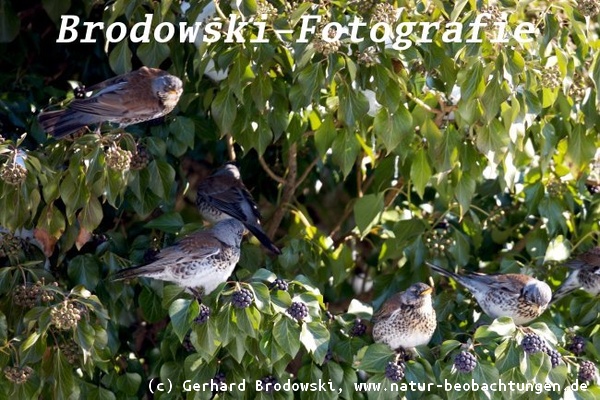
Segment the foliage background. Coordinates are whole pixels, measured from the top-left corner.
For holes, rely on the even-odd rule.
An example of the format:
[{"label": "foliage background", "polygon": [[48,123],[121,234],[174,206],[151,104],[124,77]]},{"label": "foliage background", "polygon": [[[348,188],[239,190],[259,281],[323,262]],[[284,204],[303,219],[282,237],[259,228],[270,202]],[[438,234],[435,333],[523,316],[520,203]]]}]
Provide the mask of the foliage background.
[{"label": "foliage background", "polygon": [[[490,44],[489,32],[482,33],[483,43],[443,43],[436,32],[433,42],[398,52],[381,44],[341,42],[331,46],[315,40],[308,44],[282,43],[270,28],[295,27],[301,14],[317,14],[343,25],[356,14],[373,24],[390,16],[384,7],[373,2],[329,1],[298,3],[241,1],[239,12],[222,3],[223,13],[268,14],[269,44],[260,44],[128,43],[106,45],[100,32],[97,44],[56,44],[60,14],[77,14],[85,21],[122,21],[131,26],[152,12],[154,25],[162,21],[195,21],[207,2],[193,2],[184,14],[178,1],[26,1],[0,1],[0,99],[1,163],[23,162],[28,174],[20,185],[0,182],[0,224],[3,228],[0,276],[0,368],[32,368],[27,381],[18,384],[0,375],[1,398],[136,398],[147,395],[148,380],[208,382],[220,371],[227,382],[254,381],[272,375],[281,382],[331,380],[343,398],[386,397],[384,392],[356,393],[351,385],[362,381],[390,383],[383,373],[393,354],[386,346],[373,344],[369,336],[351,336],[356,317],[366,321],[387,297],[415,282],[431,279],[423,260],[470,270],[531,273],[556,288],[568,273],[560,262],[597,244],[599,215],[598,88],[600,74],[597,9],[594,2],[543,1],[484,3],[472,1],[390,2],[407,8],[402,21],[458,21],[467,26],[481,10],[507,12],[509,32],[521,21],[531,21],[539,31],[531,43]],[[577,293],[553,306],[531,327],[564,355],[561,365],[552,369],[547,355],[526,356],[518,345],[524,333],[507,321],[488,321],[476,330],[477,306],[463,288],[434,276],[439,327],[428,348],[419,349],[421,357],[408,363],[405,381],[424,382],[516,381],[573,383],[581,359],[600,360],[599,302],[583,293]],[[254,239],[247,240],[234,279],[204,300],[213,312],[207,324],[193,323],[200,305],[175,287],[148,280],[130,284],[105,279],[113,271],[142,262],[145,252],[171,244],[175,238],[202,226],[194,206],[196,183],[229,158],[236,153],[245,182],[258,201],[269,233],[283,249],[281,257],[269,257]],[[40,109],[74,96],[69,80],[92,84],[143,65],[161,67],[184,79],[184,93],[177,109],[163,121],[128,128],[129,135],[85,136],[59,141],[47,137],[35,120]],[[106,151],[112,142],[134,154],[142,146],[150,158],[145,168],[120,171],[106,166]],[[452,359],[461,348],[475,352],[479,365],[471,375],[452,370]],[[247,310],[233,309],[229,301],[233,290],[241,286],[253,289],[257,301]],[[82,317],[72,328],[60,330],[56,320],[64,304],[73,304]],[[310,316],[300,324],[284,312],[293,300],[308,304]],[[434,391],[430,398],[501,397],[500,393]],[[575,333],[588,339],[584,355],[577,358],[564,348]],[[272,397],[337,398],[337,393],[278,393]],[[205,76],[209,60],[228,73],[216,81]],[[505,398],[560,398],[567,393],[511,394]],[[277,276],[291,283],[288,292],[268,288]],[[218,397],[255,397],[251,383],[248,392],[224,392]],[[54,294],[43,299],[30,294],[39,280],[42,290]],[[599,398],[595,385],[589,392],[572,393],[577,398]],[[178,390],[154,395],[163,399],[185,396]],[[191,393],[188,398],[211,398],[212,392]],[[406,398],[420,398],[420,392],[408,392]],[[24,305],[19,295],[34,299]]]}]

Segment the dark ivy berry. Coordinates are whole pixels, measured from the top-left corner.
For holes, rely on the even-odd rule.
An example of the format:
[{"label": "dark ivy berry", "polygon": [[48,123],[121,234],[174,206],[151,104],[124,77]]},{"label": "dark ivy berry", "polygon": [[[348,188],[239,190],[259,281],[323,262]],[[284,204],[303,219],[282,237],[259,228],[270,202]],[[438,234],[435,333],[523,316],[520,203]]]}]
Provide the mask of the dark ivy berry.
[{"label": "dark ivy berry", "polygon": [[206,322],[209,319],[211,312],[209,307],[203,304],[200,304],[200,309],[198,315],[193,321],[197,324],[202,324]]},{"label": "dark ivy berry", "polygon": [[580,363],[579,373],[578,374],[578,378],[582,381],[586,382],[590,382],[594,380],[597,372],[596,367],[594,363],[590,361],[585,360]]},{"label": "dark ivy berry", "polygon": [[211,380],[210,384],[213,394],[220,393],[222,392],[221,387],[224,384],[226,384],[226,376],[224,372],[219,372],[215,374],[215,375]]},{"label": "dark ivy berry", "polygon": [[403,379],[405,375],[405,365],[402,361],[398,363],[390,361],[387,365],[385,370],[385,374],[386,378],[387,378],[393,382],[397,382]]},{"label": "dark ivy berry", "polygon": [[359,318],[357,318],[354,322],[354,323],[350,331],[350,336],[356,337],[363,336],[366,332],[367,327],[366,326],[364,322]]},{"label": "dark ivy berry", "polygon": [[186,351],[190,352],[194,352],[195,350],[195,349],[190,339],[190,335],[189,334],[184,337],[182,344],[182,345]]},{"label": "dark ivy berry", "polygon": [[477,364],[476,358],[473,354],[466,351],[463,351],[457,355],[454,359],[454,365],[458,371],[464,373],[468,373],[472,372],[475,368]]},{"label": "dark ivy berry", "polygon": [[289,286],[289,284],[283,279],[277,278],[279,279],[275,279],[270,285],[270,289],[275,289],[283,291],[287,291]]},{"label": "dark ivy berry", "polygon": [[249,289],[243,288],[233,293],[232,298],[232,304],[237,308],[241,309],[249,307],[253,303],[254,297],[252,292]]},{"label": "dark ivy berry", "polygon": [[274,390],[274,385],[279,381],[274,376],[270,375],[266,376],[261,379],[263,391],[266,393],[272,393]]},{"label": "dark ivy berry", "polygon": [[333,358],[333,352],[330,347],[328,349],[324,358],[323,364],[324,364],[332,360]]},{"label": "dark ivy berry", "polygon": [[307,305],[301,302],[292,302],[291,306],[287,310],[291,317],[297,320],[297,321],[301,321],[302,320],[308,316],[308,310]]},{"label": "dark ivy berry", "polygon": [[546,346],[544,341],[536,334],[527,334],[523,340],[522,339],[521,345],[524,351],[528,354],[533,354],[544,350]]},{"label": "dark ivy berry", "polygon": [[585,346],[586,342],[584,338],[580,336],[576,335],[572,339],[567,348],[567,349],[575,355],[578,356],[584,353]]},{"label": "dark ivy berry", "polygon": [[561,357],[560,353],[556,350],[548,346],[547,345],[544,351],[550,357],[551,361],[552,368],[554,368],[559,365],[561,358]]}]

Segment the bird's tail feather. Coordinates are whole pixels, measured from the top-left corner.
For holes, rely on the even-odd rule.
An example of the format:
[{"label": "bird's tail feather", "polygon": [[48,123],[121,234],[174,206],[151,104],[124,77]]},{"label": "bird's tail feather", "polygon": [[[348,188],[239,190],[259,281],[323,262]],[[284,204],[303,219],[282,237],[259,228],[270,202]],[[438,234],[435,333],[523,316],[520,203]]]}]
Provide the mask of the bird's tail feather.
[{"label": "bird's tail feather", "polygon": [[571,293],[578,289],[578,286],[575,278],[573,273],[567,278],[567,280],[563,282],[559,288],[554,292],[551,303],[555,303]]},{"label": "bird's tail feather", "polygon": [[440,267],[436,265],[426,261],[426,264],[434,271],[444,276],[453,278],[455,280],[460,283],[462,282],[462,277],[461,277],[457,274],[453,272]]},{"label": "bird's tail feather", "polygon": [[152,275],[152,274],[156,272],[156,267],[152,265],[144,265],[142,266],[137,266],[128,268],[118,271],[111,276],[111,280],[118,280],[131,279],[139,277],[148,277]]},{"label": "bird's tail feather", "polygon": [[281,254],[281,250],[277,247],[260,227],[254,226],[246,225],[246,227],[261,243],[264,246],[273,253],[278,255]]},{"label": "bird's tail feather", "polygon": [[95,122],[93,121],[88,121],[89,118],[84,114],[68,109],[61,110],[43,112],[38,116],[38,120],[45,132],[57,138],[60,138],[74,133],[88,125]]}]

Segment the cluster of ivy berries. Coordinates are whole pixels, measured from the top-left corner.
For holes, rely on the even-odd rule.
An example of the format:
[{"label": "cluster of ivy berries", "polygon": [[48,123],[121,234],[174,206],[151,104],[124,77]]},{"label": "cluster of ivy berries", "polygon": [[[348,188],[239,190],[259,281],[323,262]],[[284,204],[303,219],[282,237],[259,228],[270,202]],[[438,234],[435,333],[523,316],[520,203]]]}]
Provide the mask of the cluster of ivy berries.
[{"label": "cluster of ivy berries", "polygon": [[[55,297],[53,292],[44,288],[45,284],[43,277],[42,280],[37,282],[33,285],[24,284],[16,287],[13,296],[14,303],[19,306],[24,307],[31,308],[37,305],[40,301],[45,303],[53,301]],[[58,288],[58,282],[52,282],[51,285]]]},{"label": "cluster of ivy berries", "polygon": [[130,170],[142,170],[146,168],[150,160],[149,154],[147,150],[144,146],[138,144],[135,153],[131,155],[129,166]]},{"label": "cluster of ivy berries", "polygon": [[132,155],[130,151],[121,148],[114,143],[106,149],[105,154],[105,161],[107,166],[112,169],[119,171],[124,171],[130,169]]},{"label": "cluster of ivy berries", "polygon": [[308,315],[308,308],[305,303],[298,301],[294,301],[296,302],[292,302],[290,306],[287,310],[287,311],[290,316],[298,321],[301,321],[305,319]]},{"label": "cluster of ivy berries", "polygon": [[288,281],[287,283],[284,279],[280,278],[276,278],[269,286],[270,290],[276,289],[274,290],[287,291],[289,287]]},{"label": "cluster of ivy berries", "polygon": [[8,367],[8,366],[4,368],[4,374],[7,379],[12,382],[16,384],[22,384],[26,382],[31,376],[33,372],[32,368],[28,366],[22,367]]},{"label": "cluster of ivy berries", "polygon": [[211,311],[209,307],[204,304],[200,304],[200,307],[199,312],[197,316],[193,321],[197,324],[203,324],[208,321],[209,318],[211,314]]},{"label": "cluster of ivy berries", "polygon": [[404,361],[389,361],[385,369],[385,374],[386,378],[393,382],[397,382],[403,379],[405,375],[405,371],[406,367]]},{"label": "cluster of ivy berries", "polygon": [[521,346],[526,354],[533,354],[539,352],[544,352],[550,357],[552,366],[554,368],[560,363],[561,357],[560,353],[555,349],[550,346],[540,337],[536,334],[532,333],[529,333],[522,339]]},{"label": "cluster of ivy berries", "polygon": [[22,165],[11,160],[3,164],[0,168],[0,179],[6,183],[15,186],[20,184],[26,180],[27,174],[27,169]]},{"label": "cluster of ivy berries", "polygon": [[471,353],[466,351],[462,351],[454,357],[454,365],[457,370],[462,373],[469,373],[473,371],[477,365],[477,361],[476,357]]},{"label": "cluster of ivy berries", "polygon": [[67,299],[58,305],[52,308],[50,312],[51,320],[52,324],[59,330],[69,330],[75,328],[82,315],[82,310],[75,305],[73,301]]},{"label": "cluster of ivy berries", "polygon": [[243,309],[248,307],[252,304],[254,300],[254,296],[251,290],[245,288],[241,288],[243,289],[238,290],[233,293],[231,301],[234,307],[239,309]]}]

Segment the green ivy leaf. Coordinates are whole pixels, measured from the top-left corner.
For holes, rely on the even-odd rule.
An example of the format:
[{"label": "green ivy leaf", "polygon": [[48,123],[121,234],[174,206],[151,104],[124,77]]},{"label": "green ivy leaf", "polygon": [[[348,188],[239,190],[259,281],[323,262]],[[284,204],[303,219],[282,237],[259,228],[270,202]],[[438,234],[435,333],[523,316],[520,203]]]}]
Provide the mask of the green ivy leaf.
[{"label": "green ivy leaf", "polygon": [[427,159],[426,151],[422,148],[416,151],[411,167],[410,176],[412,182],[418,195],[422,198],[424,197],[425,188],[427,185],[432,175],[431,167]]},{"label": "green ivy leaf", "polygon": [[330,336],[328,329],[319,322],[314,321],[302,324],[302,327],[300,335],[300,341],[304,346],[308,352],[312,354],[314,359],[318,364],[322,364],[328,349],[328,345]]},{"label": "green ivy leaf", "polygon": [[169,57],[170,53],[170,49],[168,43],[161,43],[157,41],[152,39],[147,43],[141,43],[137,49],[136,54],[145,66],[157,68]]},{"label": "green ivy leaf", "polygon": [[125,40],[116,44],[116,45],[110,53],[109,58],[109,63],[113,71],[118,75],[126,73],[132,70],[132,54],[129,48],[129,42]]},{"label": "green ivy leaf", "polygon": [[193,319],[199,314],[199,306],[197,300],[181,299],[177,299],[169,306],[169,314],[173,328],[173,330],[178,337],[180,341],[183,341],[191,326]]},{"label": "green ivy leaf", "polygon": [[376,343],[364,348],[359,352],[358,356],[362,355],[359,366],[360,369],[370,373],[375,373],[384,371],[389,361],[392,361],[393,353],[389,346],[380,343]]},{"label": "green ivy leaf", "polygon": [[412,139],[413,132],[413,120],[409,111],[400,103],[395,112],[389,113],[387,109],[383,107],[376,113],[373,124],[373,129],[376,136],[383,144],[388,154],[395,150],[401,144],[408,145]]},{"label": "green ivy leaf", "polygon": [[162,215],[154,219],[146,224],[144,228],[151,229],[157,229],[169,233],[179,233],[184,226],[184,222],[182,216],[177,212],[170,212]]},{"label": "green ivy leaf", "polygon": [[96,258],[91,254],[84,254],[75,257],[69,262],[67,271],[70,279],[77,284],[81,284],[90,290],[94,291],[100,280],[100,266]]},{"label": "green ivy leaf", "polygon": [[275,322],[273,326],[273,337],[276,343],[284,349],[287,353],[293,357],[296,355],[300,348],[300,330],[297,324],[289,318],[285,317],[282,317]]},{"label": "green ivy leaf", "polygon": [[353,207],[355,221],[361,235],[363,239],[370,231],[373,225],[376,224],[379,216],[383,211],[384,205],[383,193],[380,193],[373,194],[367,194],[360,198],[358,198]]}]

